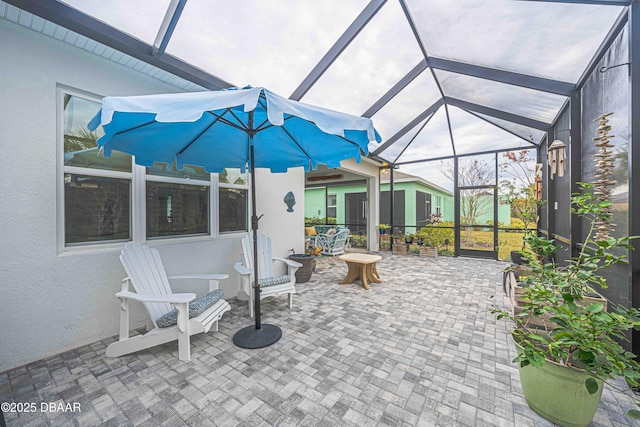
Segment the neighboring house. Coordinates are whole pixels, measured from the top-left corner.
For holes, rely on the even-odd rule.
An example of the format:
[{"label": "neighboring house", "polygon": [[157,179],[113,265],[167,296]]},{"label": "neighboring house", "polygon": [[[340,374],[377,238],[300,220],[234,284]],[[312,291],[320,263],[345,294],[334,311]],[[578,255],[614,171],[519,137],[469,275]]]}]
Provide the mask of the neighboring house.
[{"label": "neighboring house", "polygon": [[[443,221],[454,221],[454,208],[453,193],[423,178],[395,170],[394,174],[394,225],[399,226],[404,226],[404,233],[414,233],[422,227],[430,223],[432,214],[440,214]],[[380,219],[381,223],[390,223],[390,182],[389,175],[384,174],[381,183],[381,197],[380,204],[381,208]]]},{"label": "neighboring house", "polygon": [[[394,171],[394,192],[395,196],[394,215],[394,223],[402,226],[407,225],[404,232],[415,232],[416,229],[429,223],[431,214],[440,213],[444,221],[453,221],[454,217],[453,204],[453,194],[449,191],[420,177]],[[367,220],[364,213],[368,202],[365,184],[346,184],[334,183],[330,185],[318,187],[306,187],[305,192],[305,217],[335,217],[338,224],[344,224],[357,234],[363,227]],[[389,180],[382,177],[380,189],[380,223],[390,223]]]},{"label": "neighboring house", "polygon": [[[423,178],[394,170],[394,223],[406,233],[412,233],[430,223],[431,214],[440,214],[443,221],[454,221],[454,197],[453,193]],[[337,224],[344,224],[355,233],[359,233],[367,222],[365,214],[368,199],[365,184],[354,183],[348,184],[333,183],[326,186],[312,187],[305,188],[305,217],[336,218]],[[484,225],[494,221],[492,197],[486,194],[479,194],[477,202],[479,215],[475,220],[475,224]],[[389,179],[383,175],[380,187],[380,223],[390,223]],[[502,202],[497,205],[499,222],[510,225],[510,205]]]}]

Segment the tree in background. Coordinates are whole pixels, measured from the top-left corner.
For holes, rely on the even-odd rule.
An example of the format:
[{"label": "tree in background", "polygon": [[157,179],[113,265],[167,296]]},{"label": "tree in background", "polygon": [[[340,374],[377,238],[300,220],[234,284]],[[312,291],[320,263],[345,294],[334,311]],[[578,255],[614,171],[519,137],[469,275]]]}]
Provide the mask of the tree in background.
[{"label": "tree in background", "polygon": [[[488,162],[483,160],[462,158],[458,160],[458,174],[457,178],[459,187],[468,187],[488,185],[493,185],[495,181],[495,171],[493,165]],[[493,198],[489,196],[485,189],[466,189],[464,192],[464,197],[460,197],[460,219],[461,225],[470,225],[477,224],[478,218],[490,212],[493,205]],[[454,183],[456,178],[454,172],[453,164],[441,162],[439,166],[439,171]],[[473,227],[467,226],[465,229],[464,241],[471,244],[472,238]]]},{"label": "tree in background", "polygon": [[[519,152],[509,151],[503,153],[503,162],[499,163],[499,168],[507,178],[500,180],[500,186],[503,200],[510,204],[511,216],[522,220],[525,234],[528,234],[530,228],[534,228],[538,221],[538,210],[542,202],[537,199],[535,192],[535,160],[532,156],[529,150],[520,150]],[[523,250],[525,244],[523,239]]]}]

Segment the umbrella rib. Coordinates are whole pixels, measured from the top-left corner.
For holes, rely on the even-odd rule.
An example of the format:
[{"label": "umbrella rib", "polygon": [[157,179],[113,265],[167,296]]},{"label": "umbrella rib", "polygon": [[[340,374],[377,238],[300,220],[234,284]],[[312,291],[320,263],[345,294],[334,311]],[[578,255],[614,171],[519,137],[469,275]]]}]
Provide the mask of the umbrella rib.
[{"label": "umbrella rib", "polygon": [[242,121],[230,108],[227,108],[227,111],[224,113],[229,112],[238,122],[238,123],[242,124],[242,127],[239,126],[231,122],[226,122],[230,125],[242,130],[246,132],[251,130]]},{"label": "umbrella rib", "polygon": [[308,154],[304,148],[300,146],[300,145],[290,133],[283,127],[282,128],[282,129],[285,133],[293,142],[305,155],[309,160],[311,160],[311,156]]},{"label": "umbrella rib", "polygon": [[[264,121],[256,128],[256,132],[262,131],[270,128],[276,126],[276,125],[270,123],[266,126],[262,127],[264,125],[267,123],[268,123],[268,119],[267,119]],[[285,117],[284,120],[285,122],[290,119],[294,118],[296,116],[287,116],[289,117]]]},{"label": "umbrella rib", "polygon": [[141,128],[152,124],[156,123],[156,120],[152,120],[152,121],[138,125],[132,128],[114,133],[114,136],[121,135]]},{"label": "umbrella rib", "polygon": [[[231,111],[229,110],[226,111],[221,115],[216,114],[210,111],[207,111],[207,113],[215,117],[223,123],[235,128],[243,131],[247,131],[247,128],[234,123],[223,117],[223,115]],[[241,123],[240,119],[231,112],[232,115]]]},{"label": "umbrella rib", "polygon": [[192,145],[205,133],[216,123],[220,120],[222,120],[221,117],[214,114],[216,118],[213,122],[204,129],[192,140],[187,144],[176,154],[176,158],[181,155]]}]

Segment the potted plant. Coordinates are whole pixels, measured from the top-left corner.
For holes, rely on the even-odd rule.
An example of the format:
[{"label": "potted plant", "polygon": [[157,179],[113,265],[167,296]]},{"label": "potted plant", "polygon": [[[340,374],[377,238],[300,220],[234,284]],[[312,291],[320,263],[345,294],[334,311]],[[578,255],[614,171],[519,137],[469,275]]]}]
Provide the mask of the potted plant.
[{"label": "potted plant", "polygon": [[407,247],[406,243],[405,236],[404,234],[396,234],[398,235],[393,235],[393,248],[392,252],[395,254],[403,254],[401,255],[407,254]]},{"label": "potted plant", "polygon": [[[529,406],[542,416],[557,424],[576,426],[588,425],[594,416],[600,401],[603,383],[617,377],[623,377],[631,387],[639,387],[640,367],[634,354],[626,351],[619,343],[631,329],[640,329],[640,312],[636,309],[630,309],[609,303],[609,312],[605,309],[604,304],[587,300],[593,289],[606,288],[606,280],[599,273],[610,266],[625,263],[624,256],[619,255],[617,249],[630,249],[630,237],[618,238],[603,236],[597,240],[593,238],[603,224],[609,224],[611,203],[594,194],[593,185],[580,183],[584,193],[572,195],[572,213],[582,217],[590,226],[579,253],[563,267],[546,260],[557,248],[552,241],[530,234],[525,237],[529,250],[526,255],[529,262],[527,276],[523,278],[525,285],[521,298],[521,313],[515,315],[494,307],[492,311],[498,318],[509,317],[515,324],[512,334],[519,355],[513,360],[518,364],[523,391]],[[626,415],[640,419],[640,411],[631,410]],[[536,326],[532,319],[544,319]]]},{"label": "potted plant", "polygon": [[288,258],[291,260],[298,262],[303,265],[295,273],[296,283],[305,283],[309,281],[312,275],[312,272],[314,267],[315,257],[313,251],[317,248],[313,248],[311,253],[296,253],[294,249],[290,249],[291,254]]},{"label": "potted plant", "polygon": [[387,233],[390,228],[390,225],[386,224],[383,223],[376,226],[376,228],[380,231],[378,232],[382,235],[388,234]]}]

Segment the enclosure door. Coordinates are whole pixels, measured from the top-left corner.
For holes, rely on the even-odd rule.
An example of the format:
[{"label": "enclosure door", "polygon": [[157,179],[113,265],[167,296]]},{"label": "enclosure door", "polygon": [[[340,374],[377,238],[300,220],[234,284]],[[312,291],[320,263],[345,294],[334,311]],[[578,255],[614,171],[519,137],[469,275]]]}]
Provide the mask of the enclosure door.
[{"label": "enclosure door", "polygon": [[345,213],[346,225],[350,230],[352,234],[366,234],[366,228],[367,222],[366,213],[367,195],[366,191],[361,193],[349,193],[345,194]]},{"label": "enclosure door", "polygon": [[460,214],[459,236],[456,240],[456,253],[462,256],[497,259],[497,234],[496,219],[497,195],[495,186],[474,186],[472,187],[460,187],[457,195]]}]

